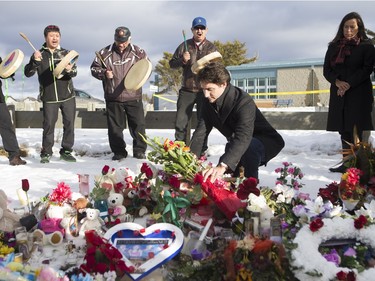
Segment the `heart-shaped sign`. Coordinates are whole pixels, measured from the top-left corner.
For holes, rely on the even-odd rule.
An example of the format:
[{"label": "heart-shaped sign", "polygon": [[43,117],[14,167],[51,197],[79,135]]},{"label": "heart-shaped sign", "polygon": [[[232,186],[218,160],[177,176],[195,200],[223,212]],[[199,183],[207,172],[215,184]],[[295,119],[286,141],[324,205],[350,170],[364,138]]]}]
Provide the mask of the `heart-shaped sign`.
[{"label": "heart-shaped sign", "polygon": [[123,255],[123,259],[127,266],[132,266],[136,269],[134,272],[127,274],[134,280],[138,280],[144,277],[171,259],[179,253],[183,247],[184,237],[181,229],[172,224],[166,223],[160,223],[154,224],[146,228],[136,223],[127,222],[125,223],[118,224],[111,228],[105,233],[104,238],[108,239]]}]

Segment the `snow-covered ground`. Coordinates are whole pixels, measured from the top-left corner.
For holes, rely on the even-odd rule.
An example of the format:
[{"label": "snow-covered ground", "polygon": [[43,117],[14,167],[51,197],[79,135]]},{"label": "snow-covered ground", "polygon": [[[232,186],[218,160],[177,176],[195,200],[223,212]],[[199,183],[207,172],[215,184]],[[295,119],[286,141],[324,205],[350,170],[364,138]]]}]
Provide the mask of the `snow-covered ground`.
[{"label": "snow-covered ground", "polygon": [[[60,160],[58,152],[60,148],[62,130],[57,129],[55,135],[56,142],[54,148],[54,154],[49,164],[41,164],[39,155],[41,146],[42,129],[17,129],[16,133],[20,146],[25,147],[29,153],[25,158],[27,165],[23,166],[10,166],[6,157],[0,156],[0,189],[5,190],[11,202],[11,206],[19,205],[17,189],[21,188],[21,179],[28,179],[30,184],[29,196],[31,200],[36,200],[44,196],[55,188],[58,182],[63,181],[71,187],[73,191],[78,191],[78,174],[88,174],[90,178],[90,187],[94,186],[94,177],[100,174],[103,166],[108,165],[112,168],[126,167],[137,173],[141,164],[145,160],[139,160],[132,157],[132,141],[128,131],[124,131],[129,157],[119,162],[110,160],[112,156],[108,142],[107,129],[76,129],[76,139],[74,149],[74,154],[77,158],[77,163],[71,163]],[[262,166],[260,170],[260,186],[274,186],[277,175],[273,170],[282,166],[282,162],[286,161],[300,167],[305,176],[301,182],[305,184],[303,192],[311,193],[312,198],[316,196],[318,189],[340,179],[340,174],[328,172],[328,168],[337,164],[340,160],[341,156],[338,152],[340,148],[340,141],[337,133],[323,131],[281,130],[280,132],[286,143],[285,147],[279,155],[270,161],[266,167]],[[219,157],[224,151],[225,139],[216,131],[212,131],[209,140],[209,156],[208,160],[216,164]],[[147,130],[147,134],[151,137],[158,136],[174,140],[174,130]]]}]

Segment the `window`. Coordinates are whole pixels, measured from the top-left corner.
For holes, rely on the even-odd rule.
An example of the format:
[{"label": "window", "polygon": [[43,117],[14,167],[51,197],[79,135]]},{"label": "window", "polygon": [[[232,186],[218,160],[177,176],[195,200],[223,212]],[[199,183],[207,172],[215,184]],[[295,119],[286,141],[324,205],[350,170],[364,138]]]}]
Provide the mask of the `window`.
[{"label": "window", "polygon": [[239,79],[233,80],[233,84],[238,87],[250,94],[254,94],[258,93],[263,95],[254,95],[252,96],[256,99],[272,99],[276,98],[276,95],[269,95],[264,93],[274,93],[277,91],[276,86],[277,81],[276,77],[263,77],[261,78],[251,78]]}]

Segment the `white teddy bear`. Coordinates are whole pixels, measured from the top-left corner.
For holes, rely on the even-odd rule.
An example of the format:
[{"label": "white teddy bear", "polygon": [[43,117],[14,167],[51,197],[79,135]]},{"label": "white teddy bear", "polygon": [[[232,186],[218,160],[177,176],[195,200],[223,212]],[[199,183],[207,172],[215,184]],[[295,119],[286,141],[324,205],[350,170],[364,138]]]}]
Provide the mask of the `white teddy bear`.
[{"label": "white teddy bear", "polygon": [[90,230],[94,230],[98,232],[100,235],[103,231],[102,230],[102,226],[104,226],[105,222],[101,219],[99,210],[90,208],[86,208],[86,217],[81,220],[82,225],[81,225],[79,233],[81,237],[85,235],[85,231]]},{"label": "white teddy bear", "polygon": [[107,200],[109,213],[110,215],[110,220],[113,222],[118,219],[121,222],[125,222],[127,219],[127,213],[126,215],[127,210],[125,206],[123,205],[124,199],[123,195],[120,193],[110,193],[110,194]]}]

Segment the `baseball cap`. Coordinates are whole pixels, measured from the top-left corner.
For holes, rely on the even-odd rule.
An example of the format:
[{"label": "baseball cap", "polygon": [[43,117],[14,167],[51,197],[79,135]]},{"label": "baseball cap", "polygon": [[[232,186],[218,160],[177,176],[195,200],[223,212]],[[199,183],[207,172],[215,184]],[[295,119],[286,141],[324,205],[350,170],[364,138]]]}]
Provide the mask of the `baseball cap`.
[{"label": "baseball cap", "polygon": [[114,40],[120,42],[124,42],[128,41],[131,35],[131,33],[129,29],[126,27],[122,26],[117,28],[116,27],[114,38]]},{"label": "baseball cap", "polygon": [[206,27],[207,26],[206,23],[206,19],[202,17],[197,17],[193,20],[192,25],[193,28],[197,26],[202,26]]}]

